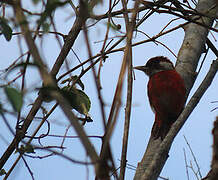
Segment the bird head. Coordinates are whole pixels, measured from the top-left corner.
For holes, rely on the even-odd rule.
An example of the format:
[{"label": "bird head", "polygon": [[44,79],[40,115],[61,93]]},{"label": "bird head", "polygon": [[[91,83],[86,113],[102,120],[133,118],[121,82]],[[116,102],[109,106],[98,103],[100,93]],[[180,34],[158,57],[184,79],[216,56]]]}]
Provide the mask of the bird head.
[{"label": "bird head", "polygon": [[154,57],[148,60],[148,62],[143,66],[137,66],[133,68],[141,71],[142,71],[150,77],[151,76],[157,73],[162,71],[173,70],[175,69],[172,62],[167,58],[162,56],[156,56],[158,57]]}]

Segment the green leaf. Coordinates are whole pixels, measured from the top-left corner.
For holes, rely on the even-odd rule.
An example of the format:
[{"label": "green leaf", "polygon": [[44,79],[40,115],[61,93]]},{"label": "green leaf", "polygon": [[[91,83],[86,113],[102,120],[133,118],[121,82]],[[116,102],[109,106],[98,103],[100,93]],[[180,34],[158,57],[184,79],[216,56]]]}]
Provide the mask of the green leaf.
[{"label": "green leaf", "polygon": [[2,176],[6,174],[6,171],[3,169],[1,169],[0,172],[0,176]]},{"label": "green leaf", "polygon": [[8,24],[7,20],[3,18],[0,18],[0,30],[1,32],[4,36],[7,41],[10,41],[12,36],[12,30]]},{"label": "green leaf", "polygon": [[34,150],[33,146],[29,144],[28,143],[25,147],[25,152],[28,153],[35,153]]},{"label": "green leaf", "polygon": [[86,115],[88,115],[89,109],[90,111],[91,103],[91,102],[89,98],[85,93],[84,91],[74,88],[70,88],[66,86],[65,87],[61,89],[61,92],[64,97],[68,100],[72,108],[79,112],[80,113]]},{"label": "green leaf", "polygon": [[19,112],[20,112],[21,108],[22,108],[23,100],[21,92],[20,92],[16,89],[8,86],[4,88],[4,90],[6,94],[8,99],[12,106],[14,110],[14,111]]},{"label": "green leaf", "polygon": [[15,151],[15,155],[17,152],[23,153],[22,154],[26,153],[30,154],[31,153],[35,153],[33,146],[29,144],[25,144],[27,145],[22,145]]}]

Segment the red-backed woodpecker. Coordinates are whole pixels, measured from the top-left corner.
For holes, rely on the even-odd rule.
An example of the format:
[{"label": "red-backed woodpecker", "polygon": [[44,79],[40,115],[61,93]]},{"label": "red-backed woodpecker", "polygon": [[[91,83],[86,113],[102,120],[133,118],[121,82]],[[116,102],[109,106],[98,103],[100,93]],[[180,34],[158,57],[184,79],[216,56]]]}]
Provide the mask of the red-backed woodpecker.
[{"label": "red-backed woodpecker", "polygon": [[177,119],[180,114],[184,108],[186,91],[183,79],[176,71],[172,63],[168,58],[162,56],[158,56],[150,59],[148,61],[144,66],[138,66],[133,68],[142,71],[149,76],[149,81],[147,86],[148,90],[148,96],[151,107],[155,114],[155,121],[152,128],[151,135],[153,137],[156,139],[160,137],[163,141],[171,126]]}]

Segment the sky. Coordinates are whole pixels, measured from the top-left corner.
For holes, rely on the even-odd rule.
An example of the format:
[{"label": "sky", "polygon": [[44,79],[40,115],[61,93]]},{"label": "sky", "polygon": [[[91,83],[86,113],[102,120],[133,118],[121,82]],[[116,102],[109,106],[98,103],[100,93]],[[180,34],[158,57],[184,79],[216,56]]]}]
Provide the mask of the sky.
[{"label": "sky", "polygon": [[[193,157],[184,137],[185,136],[189,143],[197,161],[203,178],[210,168],[211,157],[212,153],[212,137],[211,132],[217,111],[210,112],[218,105],[210,102],[217,100],[217,74],[211,86],[208,89],[197,106],[188,119],[186,123],[176,137],[169,153],[169,157],[161,173],[164,178],[182,180],[187,179],[185,165],[184,151],[188,164],[192,164],[195,171],[197,170]],[[154,115],[150,108],[147,96],[147,86],[148,78],[142,72],[135,72],[135,79],[133,82],[132,107],[127,157],[128,164],[135,167],[142,157],[145,151],[154,119]],[[71,179],[76,179],[81,180],[94,178],[94,171],[92,166],[85,166],[72,163],[58,156],[52,156],[44,159],[34,159],[26,157],[26,159],[36,180],[53,179],[62,179],[66,180]],[[112,102],[122,60],[123,52],[118,52],[109,55],[102,67],[101,78],[103,99],[106,105],[106,114],[108,116]],[[91,106],[90,115],[94,121],[93,123],[87,123],[84,127],[88,135],[103,135],[99,104],[95,86],[91,71],[81,78],[85,86],[85,90],[91,101]],[[150,42],[133,48],[133,66],[144,65],[149,58],[160,55],[168,57],[175,65],[176,59],[165,47]],[[126,80],[125,78],[122,99],[122,104],[118,119],[111,141],[111,145],[115,163],[119,168],[122,144],[122,135],[123,131],[126,95]],[[6,41],[3,36],[0,36],[1,49],[0,52],[0,70],[7,68],[20,54],[20,50],[17,45],[19,38],[15,35],[10,42]],[[50,69],[60,51],[59,46],[53,35],[49,34],[36,42],[39,48],[42,56]],[[41,83],[38,73],[33,67],[28,72],[26,82],[26,88],[27,92],[23,109],[23,116],[27,114],[31,107],[29,104],[33,103],[38,94],[34,87],[40,87]],[[143,23],[139,29],[152,37],[160,32],[161,30],[173,17],[168,15],[162,15],[156,14]],[[98,42],[104,39],[106,27],[106,21],[97,24],[88,30],[93,54],[97,54],[101,48],[103,42]],[[58,31],[64,34],[68,33],[73,23],[73,11],[69,8],[65,8],[64,11],[58,10],[55,14],[55,21]],[[64,153],[75,159],[87,162],[88,158],[78,138],[66,139]],[[50,116],[51,127],[50,134],[63,135],[69,123],[60,109],[58,109]],[[183,28],[157,39],[165,44],[177,55],[184,37],[184,33]],[[212,61],[216,58],[210,50],[207,57],[187,100],[189,100],[205,76],[209,68]],[[81,61],[85,61],[88,57],[84,38],[81,32],[73,47],[73,49]],[[31,179],[30,175],[22,160],[21,160],[8,179],[11,180]],[[2,155],[13,137],[3,122],[0,131],[0,155]],[[43,145],[52,145],[57,146],[61,144],[62,138],[47,137],[41,140]],[[74,55],[71,51],[67,58],[71,68],[79,63]],[[128,167],[126,173],[126,180],[133,179],[136,170]],[[6,171],[10,168],[18,154],[13,154],[4,167]],[[108,5],[104,4],[96,6],[95,11],[98,14],[104,13]],[[98,152],[100,151],[101,141],[93,138],[91,141]],[[144,35],[139,33],[134,37],[133,42],[137,42],[148,38]],[[209,37],[216,47],[218,43],[214,40],[218,38],[216,33],[212,32],[214,39],[210,33]],[[28,131],[28,135],[36,128],[40,121],[35,121]],[[16,117],[8,115],[7,117],[13,127],[16,122]],[[4,102],[4,107],[11,108],[7,103],[7,99],[3,96],[0,103]],[[126,30],[123,23],[120,19],[114,19],[115,22],[122,25],[122,31]],[[55,102],[43,103],[43,106],[50,109]],[[167,29],[171,28],[184,21],[179,20],[171,24]],[[48,152],[37,150],[35,155],[46,155]],[[190,179],[197,179],[190,168],[189,171]],[[42,129],[38,135],[46,132],[48,126],[44,125]],[[8,79],[12,79],[17,73],[16,71],[9,74]],[[67,135],[77,135],[71,127]],[[121,35],[116,32],[110,32],[109,37]],[[21,40],[23,53],[26,49],[25,43]],[[4,83],[3,74],[0,75],[1,84]],[[34,8],[29,4],[25,4],[25,8]],[[78,75],[81,69],[73,73],[73,75]],[[59,75],[65,71],[65,67],[63,67]],[[19,87],[19,79],[14,85]],[[6,11],[11,15],[11,10]],[[37,145],[37,140],[32,142]],[[124,41],[120,47],[125,45]],[[144,14],[140,13],[140,17]],[[88,23],[92,23],[89,19]]]}]

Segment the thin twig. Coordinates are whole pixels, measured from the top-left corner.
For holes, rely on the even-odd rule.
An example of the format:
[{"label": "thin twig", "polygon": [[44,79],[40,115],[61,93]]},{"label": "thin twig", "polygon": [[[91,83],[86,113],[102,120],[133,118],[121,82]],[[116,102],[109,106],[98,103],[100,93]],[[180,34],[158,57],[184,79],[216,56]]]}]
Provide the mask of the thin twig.
[{"label": "thin twig", "polygon": [[34,180],[33,172],[31,170],[27,162],[23,156],[21,156],[22,160],[23,160],[25,165],[27,168],[29,173],[30,173],[32,180]]},{"label": "thin twig", "polygon": [[200,167],[195,156],[189,143],[185,136],[183,136],[188,147],[191,153],[193,158],[198,170],[197,172],[199,173],[200,179],[202,179],[202,176],[200,171]]},{"label": "thin twig", "polygon": [[186,153],[184,147],[183,149],[184,154],[185,166],[186,170],[187,180],[189,180],[189,174],[187,160]]},{"label": "thin twig", "polygon": [[[62,49],[57,59],[56,60],[54,65],[51,71],[51,74],[54,78],[59,71],[63,63],[71,48],[74,43],[76,38],[77,38],[80,31],[83,23],[81,23],[87,19],[82,19],[81,17],[77,16],[72,28],[71,29],[66,39]],[[34,104],[29,112],[29,113],[25,119],[25,120],[22,126],[22,132],[23,130],[24,134],[30,125],[35,115],[39,109],[42,103],[42,99],[40,96],[35,100]],[[10,156],[13,152],[16,146],[19,142],[19,139],[15,138],[14,138],[9,146],[2,156],[0,160],[0,169],[2,168]],[[14,1],[10,1],[11,2],[13,2],[11,5],[14,5],[14,2]],[[8,3],[10,2],[9,1],[8,1],[4,1]]]},{"label": "thin twig", "polygon": [[[127,36],[126,49],[125,53],[128,53],[126,58],[128,71],[127,80],[127,96],[125,112],[125,118],[123,135],[122,150],[121,156],[120,173],[120,180],[124,180],[125,176],[126,164],[127,159],[126,161],[128,143],[129,129],[130,123],[130,119],[132,103],[132,85],[133,81],[132,72],[132,40],[133,32],[135,28],[136,22],[136,17],[138,12],[139,2],[140,1],[136,0],[134,7],[134,11],[131,18],[131,22],[129,22],[129,19],[128,14],[124,15],[126,26]],[[122,0],[124,11],[127,9],[125,0]]]},{"label": "thin twig", "polygon": [[[28,141],[27,144],[30,144],[39,130],[40,130],[41,127],[47,119],[56,108],[57,106],[57,104],[55,104],[48,113],[42,120],[41,122],[34,132],[31,137]],[[13,170],[16,166],[16,165],[19,161],[21,157],[21,153],[17,158],[16,160],[8,171],[7,174],[7,176],[9,176]]]}]

